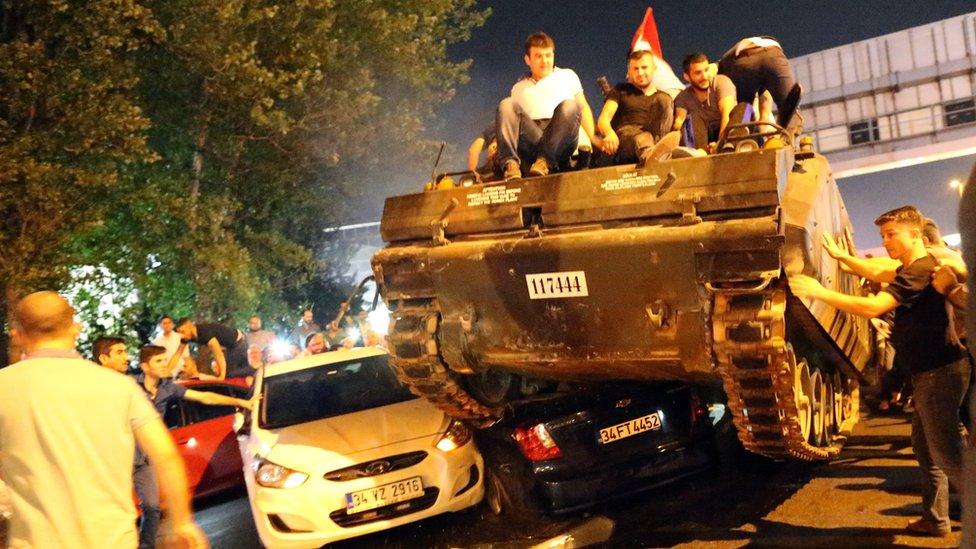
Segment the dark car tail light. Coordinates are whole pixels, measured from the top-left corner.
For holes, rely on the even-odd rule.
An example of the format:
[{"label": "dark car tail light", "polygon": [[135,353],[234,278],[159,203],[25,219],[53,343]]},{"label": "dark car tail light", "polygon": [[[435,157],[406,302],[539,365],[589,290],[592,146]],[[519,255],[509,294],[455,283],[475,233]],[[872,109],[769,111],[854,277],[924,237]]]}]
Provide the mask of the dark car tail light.
[{"label": "dark car tail light", "polygon": [[700,418],[708,414],[708,408],[701,400],[696,392],[692,390],[689,401],[691,412],[691,425],[695,426]]},{"label": "dark car tail light", "polygon": [[561,457],[561,451],[543,423],[537,423],[516,427],[514,437],[525,457],[532,461],[538,461],[554,459]]}]

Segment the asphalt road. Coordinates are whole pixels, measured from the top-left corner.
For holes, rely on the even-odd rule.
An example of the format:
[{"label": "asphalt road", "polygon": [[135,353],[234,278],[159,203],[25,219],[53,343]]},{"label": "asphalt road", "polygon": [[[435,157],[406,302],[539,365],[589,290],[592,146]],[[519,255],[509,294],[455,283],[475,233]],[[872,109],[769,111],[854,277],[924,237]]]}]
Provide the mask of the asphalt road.
[{"label": "asphalt road", "polygon": [[[332,546],[397,548],[428,547],[473,547],[514,548],[529,547],[546,542],[545,547],[578,547],[588,544],[606,547],[743,547],[748,545],[779,547],[871,547],[896,545],[911,547],[957,547],[960,527],[955,522],[952,536],[940,539],[906,535],[904,526],[919,515],[918,471],[909,442],[910,427],[906,416],[863,417],[838,460],[823,464],[775,463],[757,458],[743,458],[730,470],[709,471],[669,486],[598,507],[585,514],[530,523],[515,523],[492,516],[483,505],[451,516],[443,516]],[[243,549],[260,547],[243,490],[198,504],[197,519],[210,537],[214,548]]]}]

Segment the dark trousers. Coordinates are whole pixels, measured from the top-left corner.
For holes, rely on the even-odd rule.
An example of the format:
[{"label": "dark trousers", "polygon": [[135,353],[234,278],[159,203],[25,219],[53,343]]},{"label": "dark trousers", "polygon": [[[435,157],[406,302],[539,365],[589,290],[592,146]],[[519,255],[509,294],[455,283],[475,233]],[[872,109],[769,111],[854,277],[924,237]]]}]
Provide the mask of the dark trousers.
[{"label": "dark trousers", "polygon": [[721,58],[718,68],[719,73],[727,76],[735,83],[738,102],[752,102],[758,92],[769,91],[778,109],[781,113],[786,99],[796,82],[789,60],[781,49],[776,47],[765,47],[743,51],[738,57],[730,56]]},{"label": "dark trousers", "polygon": [[134,488],[141,507],[141,517],[138,549],[153,549],[161,517],[160,502],[160,497],[154,470],[146,458],[142,456],[142,459],[138,459],[133,472],[133,478]]},{"label": "dark trousers", "polygon": [[967,357],[951,364],[913,376],[915,410],[912,420],[912,445],[923,475],[922,484],[922,517],[947,532],[950,527],[948,512],[950,483],[962,494],[964,488],[962,472],[966,430],[961,421],[959,410],[969,386],[971,366]]},{"label": "dark trousers", "polygon": [[226,378],[238,377],[245,377],[253,374],[254,370],[250,365],[247,359],[247,349],[246,340],[242,338],[237,341],[234,347],[225,349],[225,358],[227,365]]},{"label": "dark trousers", "polygon": [[572,99],[565,100],[557,106],[550,120],[531,120],[510,96],[500,102],[496,118],[499,169],[503,169],[507,161],[512,160],[529,163],[540,157],[545,159],[552,171],[567,163],[577,147],[581,117],[581,113],[578,103]]}]

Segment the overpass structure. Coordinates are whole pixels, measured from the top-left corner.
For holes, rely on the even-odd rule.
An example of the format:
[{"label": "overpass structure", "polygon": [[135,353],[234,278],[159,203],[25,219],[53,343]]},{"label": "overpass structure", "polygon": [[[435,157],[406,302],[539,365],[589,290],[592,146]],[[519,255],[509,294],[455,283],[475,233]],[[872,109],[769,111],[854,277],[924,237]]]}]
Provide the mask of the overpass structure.
[{"label": "overpass structure", "polygon": [[819,151],[827,156],[838,178],[858,175],[976,153],[976,11],[951,18],[790,59],[796,78],[805,87],[801,108],[804,133],[812,135]]}]

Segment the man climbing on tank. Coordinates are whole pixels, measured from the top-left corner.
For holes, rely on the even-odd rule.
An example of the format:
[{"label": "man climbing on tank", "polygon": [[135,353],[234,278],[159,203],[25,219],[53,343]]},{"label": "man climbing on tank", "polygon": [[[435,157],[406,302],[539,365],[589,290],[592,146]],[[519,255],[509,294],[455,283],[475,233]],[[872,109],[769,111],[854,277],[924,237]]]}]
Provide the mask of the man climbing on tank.
[{"label": "man climbing on tank", "polygon": [[702,53],[692,53],[685,57],[682,65],[684,78],[689,85],[675,97],[674,103],[675,111],[673,129],[682,131],[682,141],[685,146],[709,151],[709,144],[718,141],[725,132],[736,105],[736,89],[729,77],[711,72],[707,56]]},{"label": "man climbing on tank", "polygon": [[[801,94],[801,90],[795,79],[790,63],[778,41],[768,36],[757,36],[742,39],[726,52],[718,63],[718,73],[727,76],[734,83],[738,102],[752,103],[758,93],[759,97],[759,119],[768,122],[776,121],[782,127],[794,127],[800,124],[800,118],[796,110]],[[777,106],[778,114],[775,119],[772,114],[772,103]]]},{"label": "man climbing on tank", "polygon": [[554,42],[546,33],[538,32],[529,36],[525,43],[524,61],[530,70],[530,75],[523,78],[512,87],[510,96],[499,103],[496,120],[499,166],[505,180],[522,177],[522,163],[530,163],[529,174],[533,176],[544,176],[567,165],[579,142],[581,128],[592,143],[597,146],[601,144],[595,133],[593,115],[584,95],[580,79],[573,70],[554,67]]},{"label": "man climbing on tank", "polygon": [[639,167],[650,161],[657,160],[678,145],[679,133],[675,132],[666,139],[662,140],[671,130],[673,119],[673,102],[670,95],[655,88],[652,83],[656,68],[655,58],[652,50],[638,50],[630,53],[628,57],[626,82],[618,84],[610,90],[597,122],[597,128],[603,137],[600,155],[594,160],[596,165],[636,163]]},{"label": "man climbing on tank", "polygon": [[824,288],[816,279],[802,275],[790,277],[790,288],[797,297],[816,299],[852,314],[873,318],[894,309],[895,317],[891,340],[897,355],[909,369],[914,387],[915,411],[912,420],[912,444],[923,475],[921,518],[908,524],[907,529],[912,533],[943,537],[950,534],[949,509],[949,484],[962,491],[962,466],[964,439],[959,409],[969,385],[971,367],[965,350],[955,335],[946,304],[947,287],[932,285],[932,275],[939,266],[938,260],[926,250],[922,236],[923,218],[915,207],[907,206],[884,213],[876,220],[888,255],[901,263],[893,280],[879,293],[867,296],[852,296]]}]

